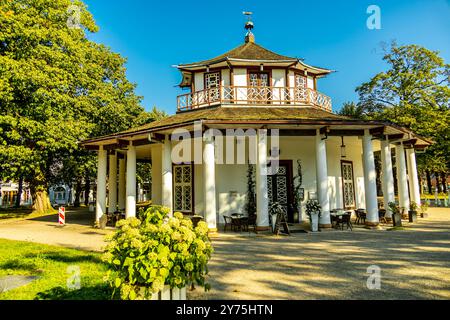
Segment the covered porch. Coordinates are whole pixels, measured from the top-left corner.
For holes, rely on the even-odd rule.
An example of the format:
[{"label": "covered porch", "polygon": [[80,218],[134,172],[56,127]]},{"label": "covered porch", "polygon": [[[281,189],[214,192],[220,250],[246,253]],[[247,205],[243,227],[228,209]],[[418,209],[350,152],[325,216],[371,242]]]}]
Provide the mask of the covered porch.
[{"label": "covered porch", "polygon": [[[136,189],[136,166],[138,161],[151,162],[151,198],[153,204],[160,204],[189,215],[201,215],[212,233],[218,231],[218,225],[224,223],[223,217],[236,212],[245,215],[248,163],[254,163],[256,206],[256,226],[258,231],[269,229],[269,205],[285,191],[286,204],[292,206],[293,179],[298,171],[299,158],[303,168],[303,199],[297,214],[290,212],[294,223],[305,219],[302,208],[306,200],[317,199],[322,208],[320,223],[321,228],[331,228],[331,211],[337,208],[353,209],[364,208],[367,213],[365,224],[369,227],[377,227],[379,223],[375,160],[374,152],[381,152],[381,174],[384,205],[394,201],[394,170],[396,170],[399,206],[409,208],[411,200],[420,205],[420,194],[415,155],[416,150],[422,150],[430,143],[405,129],[378,122],[333,119],[315,120],[294,119],[272,120],[207,119],[203,113],[203,120],[195,119],[182,123],[170,123],[165,120],[126,132],[82,142],[85,147],[98,152],[98,165],[96,211],[96,221],[108,212],[124,210],[126,218],[136,216],[137,194]],[[286,178],[286,189],[273,187],[279,177]],[[275,160],[280,168],[284,173],[269,174]],[[395,168],[391,151],[395,149]]]}]

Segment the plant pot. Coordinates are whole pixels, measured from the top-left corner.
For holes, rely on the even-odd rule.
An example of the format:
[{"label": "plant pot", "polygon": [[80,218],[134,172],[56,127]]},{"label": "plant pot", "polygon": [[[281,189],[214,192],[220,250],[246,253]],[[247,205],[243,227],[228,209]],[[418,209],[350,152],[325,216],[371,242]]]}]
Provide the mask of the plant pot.
[{"label": "plant pot", "polygon": [[396,227],[401,227],[402,225],[402,215],[400,214],[392,214],[392,218],[393,226]]},{"label": "plant pot", "polygon": [[311,231],[313,232],[317,232],[319,227],[319,215],[317,214],[312,214],[311,217]]},{"label": "plant pot", "polygon": [[152,294],[151,297],[142,298],[145,300],[186,300],[186,287],[181,288],[173,288],[171,289],[169,285],[165,285],[163,290],[157,293]]},{"label": "plant pot", "polygon": [[421,213],[421,218],[428,218],[428,213]]},{"label": "plant pot", "polygon": [[417,222],[417,211],[413,211],[409,210],[408,213],[409,218],[409,222],[412,223]]}]

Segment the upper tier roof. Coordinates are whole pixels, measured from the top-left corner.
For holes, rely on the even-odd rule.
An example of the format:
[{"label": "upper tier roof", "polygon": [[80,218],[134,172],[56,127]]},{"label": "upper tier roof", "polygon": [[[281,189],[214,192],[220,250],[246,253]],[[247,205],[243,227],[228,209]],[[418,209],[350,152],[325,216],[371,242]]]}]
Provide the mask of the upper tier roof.
[{"label": "upper tier roof", "polygon": [[192,71],[202,69],[206,67],[212,67],[220,64],[224,65],[231,64],[245,65],[246,64],[250,65],[255,62],[259,64],[262,63],[294,67],[314,73],[324,75],[332,72],[332,70],[311,66],[306,64],[299,58],[281,55],[271,51],[253,42],[249,41],[225,53],[214,58],[197,62],[186,64],[182,64],[175,66],[181,70],[187,70]]}]

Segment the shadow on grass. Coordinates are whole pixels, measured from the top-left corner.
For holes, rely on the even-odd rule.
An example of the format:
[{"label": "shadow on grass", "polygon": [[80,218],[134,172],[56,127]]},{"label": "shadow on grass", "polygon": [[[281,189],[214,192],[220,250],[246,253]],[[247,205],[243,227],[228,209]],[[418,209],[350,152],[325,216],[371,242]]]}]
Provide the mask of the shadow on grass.
[{"label": "shadow on grass", "polygon": [[11,259],[1,264],[0,265],[0,270],[13,270],[28,271],[32,271],[32,272],[36,271],[37,267],[37,265],[33,262],[28,262],[19,260],[21,259],[16,258],[15,259]]},{"label": "shadow on grass", "polygon": [[75,290],[70,290],[61,286],[53,288],[49,290],[37,293],[34,300],[111,300],[113,296],[113,290],[106,284],[102,285],[98,285],[90,287],[83,287],[79,289]]},{"label": "shadow on grass", "polygon": [[36,257],[42,258],[46,260],[51,260],[56,262],[69,263],[67,264],[80,263],[89,263],[87,262],[94,263],[103,264],[103,263],[100,257],[93,254],[74,255],[58,252],[50,252],[38,255],[34,254],[28,254],[24,256],[27,258],[38,258]]}]

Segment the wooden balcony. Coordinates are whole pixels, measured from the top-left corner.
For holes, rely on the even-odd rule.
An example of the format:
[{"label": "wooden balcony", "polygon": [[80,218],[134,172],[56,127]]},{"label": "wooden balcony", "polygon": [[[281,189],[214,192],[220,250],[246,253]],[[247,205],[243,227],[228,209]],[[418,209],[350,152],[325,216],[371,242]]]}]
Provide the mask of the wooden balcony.
[{"label": "wooden balcony", "polygon": [[217,105],[224,104],[246,105],[250,106],[255,105],[261,105],[266,106],[270,105],[281,106],[312,106],[332,113],[332,105],[331,98],[315,90],[307,88],[281,87],[258,87],[236,86],[222,86],[181,95],[177,97],[177,111],[179,112]]}]

